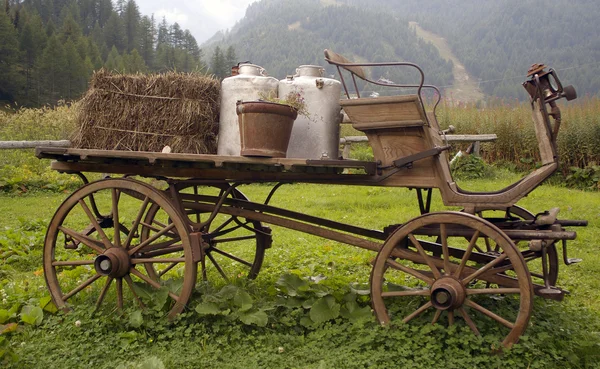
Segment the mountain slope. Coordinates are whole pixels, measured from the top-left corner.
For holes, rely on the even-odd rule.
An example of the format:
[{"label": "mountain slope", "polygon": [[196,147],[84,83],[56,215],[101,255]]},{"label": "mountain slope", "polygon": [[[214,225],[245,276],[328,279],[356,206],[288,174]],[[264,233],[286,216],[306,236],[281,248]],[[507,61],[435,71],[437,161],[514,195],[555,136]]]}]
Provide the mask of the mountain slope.
[{"label": "mountain slope", "polygon": [[[560,0],[551,1],[541,0],[505,0],[501,1],[463,0],[379,0],[378,5],[409,21],[417,21],[423,28],[444,36],[457,56],[465,65],[470,74],[482,81],[481,86],[487,94],[506,97],[523,97],[524,93],[518,85],[530,64],[542,62],[558,70],[561,77],[565,82],[575,85],[579,93],[597,95],[600,91],[600,27],[597,21],[600,17],[600,9],[597,0],[580,0],[576,1]],[[358,7],[373,6],[370,0],[339,0]]]},{"label": "mountain slope", "polygon": [[[342,54],[355,61],[383,62],[388,61],[410,61],[419,64],[426,72],[426,82],[441,85],[452,83],[452,63],[441,58],[436,48],[417,37],[414,31],[409,28],[408,23],[384,12],[367,10],[344,5],[331,1],[306,0],[301,2],[290,0],[264,0],[249,6],[245,17],[227,34],[219,41],[204,46],[207,55],[211,54],[213,48],[217,45],[223,49],[234,46],[239,60],[249,60],[266,68],[270,75],[282,78],[289,74],[293,74],[296,67],[305,64],[315,64],[325,66],[323,58],[323,50],[327,48]],[[415,82],[417,76],[403,71],[389,71],[379,70],[371,77],[388,79],[397,82]],[[328,74],[335,74],[334,69],[328,66]]]},{"label": "mountain slope", "polygon": [[[574,84],[580,94],[600,94],[600,27],[597,21],[600,17],[600,8],[595,0],[558,0],[550,2],[546,0],[427,0],[339,0],[317,1],[263,0],[250,6],[244,19],[216,43],[207,46],[205,55],[210,55],[214,46],[218,44],[224,47],[234,44],[240,60],[250,60],[266,67],[271,74],[280,77],[292,73],[297,65],[311,63],[323,64],[322,48],[330,48],[355,60],[374,61],[402,60],[415,62],[423,67],[430,83],[441,85],[452,84],[451,63],[444,61],[432,46],[418,38],[409,28],[408,23],[414,21],[426,30],[444,37],[457,57],[476,80],[487,95],[524,98],[525,94],[520,85],[530,64],[542,62],[558,70],[564,82]],[[402,76],[394,75],[391,79],[395,81]]]}]

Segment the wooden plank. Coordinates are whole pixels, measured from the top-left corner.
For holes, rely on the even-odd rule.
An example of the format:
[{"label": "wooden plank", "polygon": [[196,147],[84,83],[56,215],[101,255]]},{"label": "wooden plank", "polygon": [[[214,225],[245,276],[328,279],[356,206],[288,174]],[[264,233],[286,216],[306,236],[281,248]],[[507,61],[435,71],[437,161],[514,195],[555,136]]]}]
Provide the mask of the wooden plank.
[{"label": "wooden plank", "polygon": [[478,134],[476,135],[445,135],[448,142],[489,142],[494,141],[498,138],[496,134]]},{"label": "wooden plank", "polygon": [[[479,135],[447,135],[445,136],[448,142],[489,142],[497,140],[497,134],[481,134]],[[341,138],[340,139],[340,144],[344,145],[347,144],[364,142],[368,142],[368,138],[365,136],[346,136]]]},{"label": "wooden plank", "polygon": [[0,149],[28,149],[35,148],[40,146],[53,147],[70,147],[72,143],[68,140],[41,140],[36,141],[0,141]]}]

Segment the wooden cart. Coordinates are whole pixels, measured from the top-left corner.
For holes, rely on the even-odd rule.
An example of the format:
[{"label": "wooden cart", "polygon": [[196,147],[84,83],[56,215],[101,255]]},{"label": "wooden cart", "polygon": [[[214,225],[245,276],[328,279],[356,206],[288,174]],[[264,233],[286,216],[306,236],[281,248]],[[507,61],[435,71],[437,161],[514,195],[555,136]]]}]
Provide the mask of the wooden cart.
[{"label": "wooden cart", "polygon": [[[533,116],[543,165],[517,183],[497,192],[474,193],[461,190],[451,178],[444,133],[437,124],[434,113],[427,114],[422,100],[423,78],[414,86],[418,94],[388,97],[347,99],[340,102],[356,128],[367,133],[376,161],[284,159],[54,148],[37,148],[37,157],[52,160],[53,170],[80,175],[86,183],[61,203],[48,228],[44,248],[44,275],[54,303],[63,310],[94,293],[97,309],[110,303],[122,308],[127,301],[143,304],[139,296],[144,286],[167,293],[171,300],[169,317],[182,312],[196,285],[198,270],[204,280],[216,275],[228,279],[244,274],[251,279],[259,273],[266,250],[273,244],[269,224],[296,230],[376,252],[370,279],[372,305],[377,319],[384,324],[395,318],[407,322],[427,311],[432,314],[432,324],[444,319],[451,325],[458,316],[478,335],[478,321],[482,319],[506,327],[505,347],[514,344],[526,328],[531,314],[533,295],[561,300],[565,292],[556,286],[559,261],[557,246],[560,242],[566,264],[566,241],[575,239],[576,234],[563,228],[567,226],[584,226],[587,222],[557,220],[557,209],[535,215],[514,204],[557,170],[556,137],[561,114],[554,100],[575,97],[573,88],[561,86],[555,73],[538,67],[524,85],[531,96]],[[409,187],[416,190],[421,215],[403,224],[391,225],[381,230],[367,229],[271,206],[270,199],[281,184],[296,182],[351,185]],[[325,58],[342,72],[349,73],[355,86],[358,78],[381,85],[367,78],[363,66],[408,66],[420,69],[408,63],[374,64],[354,64],[327,50]],[[252,183],[271,184],[272,190],[264,203],[251,202],[237,187]],[[432,189],[439,189],[444,205],[461,207],[463,211],[430,212]],[[495,301],[490,295],[514,306],[514,314],[505,317],[494,311]],[[90,278],[74,282],[69,273],[77,268],[87,268]],[[110,173],[111,177],[88,183],[83,172]],[[406,302],[414,305],[412,314],[397,317],[397,306]],[[159,189],[138,177],[153,178],[168,184],[168,189]]]}]

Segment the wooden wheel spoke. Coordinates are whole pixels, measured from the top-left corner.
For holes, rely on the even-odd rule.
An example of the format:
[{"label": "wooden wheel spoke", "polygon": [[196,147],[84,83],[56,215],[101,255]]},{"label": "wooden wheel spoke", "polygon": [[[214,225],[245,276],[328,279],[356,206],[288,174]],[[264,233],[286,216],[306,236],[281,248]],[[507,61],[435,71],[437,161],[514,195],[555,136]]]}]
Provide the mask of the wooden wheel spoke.
[{"label": "wooden wheel spoke", "polygon": [[473,235],[461,260],[459,267],[455,270],[454,275],[456,278],[460,278],[461,275],[472,253],[473,249],[474,248],[479,237],[480,231],[477,230]]},{"label": "wooden wheel spoke", "polygon": [[510,329],[514,328],[515,325],[507,320],[489,310],[469,299],[465,300],[465,305],[466,305],[493,319]]},{"label": "wooden wheel spoke", "polygon": [[519,288],[485,288],[483,289],[467,289],[467,295],[492,294],[520,294],[520,291],[521,292]]},{"label": "wooden wheel spoke", "polygon": [[115,188],[111,188],[112,210],[112,216],[114,231],[114,245],[117,247],[121,247],[121,243],[120,226],[119,219],[118,204],[120,197],[120,192]]},{"label": "wooden wheel spoke", "polygon": [[213,239],[212,242],[216,244],[223,243],[234,242],[248,240],[256,239],[256,236],[239,236],[241,237],[237,237],[218,239]]},{"label": "wooden wheel spoke", "polygon": [[403,319],[403,323],[407,323],[414,318],[421,314],[428,309],[433,306],[431,301],[428,301],[427,303],[423,305],[412,313]]},{"label": "wooden wheel spoke", "polygon": [[63,301],[66,301],[74,295],[93,283],[95,281],[101,277],[101,275],[99,274],[95,274],[95,275],[91,277],[78,286],[70,292],[63,296]]},{"label": "wooden wheel spoke", "polygon": [[218,271],[220,275],[224,278],[225,281],[229,283],[229,279],[221,267],[214,258],[211,253],[208,253],[207,256],[212,263]]},{"label": "wooden wheel spoke", "polygon": [[[167,225],[159,221],[154,217],[152,221],[152,224],[156,224],[157,225],[161,228],[165,228]],[[150,228],[150,225],[146,225],[149,226]]]},{"label": "wooden wheel spoke", "polygon": [[146,211],[146,209],[150,201],[150,197],[146,196],[141,206],[135,219],[130,232],[124,244],[123,245],[124,248],[128,249],[135,234],[136,234],[143,215]]},{"label": "wooden wheel spoke", "polygon": [[[224,222],[213,230],[211,233],[217,233],[227,226],[233,221],[234,221],[234,217],[233,216],[228,219],[228,220]],[[233,231],[234,230],[240,227],[233,227]]]},{"label": "wooden wheel spoke", "polygon": [[54,261],[52,262],[52,266],[75,266],[88,265],[92,265],[94,264],[94,260],[74,260],[72,261]]},{"label": "wooden wheel spoke", "polygon": [[440,317],[442,312],[442,310],[438,309],[437,308],[431,324],[434,325],[436,324]]},{"label": "wooden wheel spoke", "polygon": [[123,308],[123,293],[122,278],[117,278],[116,281],[117,302],[117,306],[119,310],[122,310]]},{"label": "wooden wheel spoke", "polygon": [[450,272],[450,260],[448,244],[446,228],[446,224],[441,223],[443,224],[440,224],[440,233],[442,248],[443,255],[444,261],[443,259],[444,274],[449,276]]},{"label": "wooden wheel spoke", "polygon": [[134,258],[130,259],[132,265],[140,264],[144,264],[151,263],[149,264],[164,263],[181,263],[185,262],[185,257],[180,257],[182,258]]},{"label": "wooden wheel spoke", "polygon": [[251,263],[240,258],[236,256],[221,250],[213,247],[211,250],[230,259],[247,266],[250,267],[252,267],[252,263]]},{"label": "wooden wheel spoke", "polygon": [[475,324],[466,311],[462,306],[458,310],[465,321],[466,323],[476,336],[480,336],[480,333],[477,328]]},{"label": "wooden wheel spoke", "polygon": [[78,202],[88,217],[91,223],[94,227],[100,236],[102,240],[104,245],[107,249],[112,247],[112,243],[111,242],[108,238],[106,234],[98,222],[98,221],[83,199],[80,199]]},{"label": "wooden wheel spoke", "polygon": [[414,269],[405,266],[397,262],[392,259],[388,259],[387,261],[386,259],[386,264],[393,268],[401,271],[413,276],[414,277],[423,281],[429,285],[433,285],[433,279],[429,277]]},{"label": "wooden wheel spoke", "polygon": [[146,308],[145,307],[144,303],[141,300],[137,294],[134,287],[134,283],[130,276],[129,275],[125,275],[124,278],[128,285],[134,297],[142,309]]},{"label": "wooden wheel spoke", "polygon": [[98,254],[103,254],[105,250],[104,248],[104,244],[92,238],[87,235],[83,234],[69,228],[63,226],[59,226],[58,229],[66,235],[78,241],[88,247],[92,249]]},{"label": "wooden wheel spoke", "polygon": [[454,311],[448,311],[447,316],[448,314],[448,322],[449,326],[452,326],[454,323],[454,317],[455,319]]},{"label": "wooden wheel spoke", "polygon": [[435,279],[439,279],[441,276],[441,274],[439,270],[435,265],[431,257],[427,254],[422,246],[419,241],[415,238],[413,234],[409,234],[408,236],[411,242],[417,249],[419,253],[429,267],[432,271]]},{"label": "wooden wheel spoke", "polygon": [[[162,225],[158,227],[156,227],[150,224],[144,222],[140,222],[141,225],[155,232],[159,232],[163,229],[167,227],[169,226],[167,225]],[[172,232],[169,232],[163,235],[167,236],[165,237],[177,238],[178,236],[177,234]],[[153,221],[153,223],[159,223],[154,221]]]},{"label": "wooden wheel spoke", "polygon": [[159,272],[158,275],[159,279],[161,277],[177,265],[179,264],[178,262],[174,262],[172,263],[164,269]]},{"label": "wooden wheel spoke", "polygon": [[[157,289],[159,289],[162,287],[159,282],[153,280],[149,277],[143,274],[134,268],[130,268],[130,273],[133,274],[147,283],[153,287]],[[169,296],[174,300],[177,302],[179,300],[179,296],[171,292],[169,292]]]},{"label": "wooden wheel spoke", "polygon": [[111,284],[113,280],[113,278],[112,277],[108,277],[104,286],[98,298],[95,306],[95,310],[97,311],[101,305]]},{"label": "wooden wheel spoke", "polygon": [[430,290],[428,289],[417,289],[413,290],[395,291],[390,291],[382,292],[381,296],[384,297],[395,297],[416,296],[426,296],[430,295]]},{"label": "wooden wheel spoke", "polygon": [[173,223],[164,228],[160,231],[156,233],[151,237],[146,240],[128,251],[129,255],[133,255],[134,254],[145,247],[149,245],[156,240],[175,227],[175,223]]},{"label": "wooden wheel spoke", "polygon": [[462,284],[466,286],[467,284],[495,266],[502,262],[503,261],[507,258],[507,254],[503,254],[498,257],[489,263],[485,265],[473,273],[462,280]]}]

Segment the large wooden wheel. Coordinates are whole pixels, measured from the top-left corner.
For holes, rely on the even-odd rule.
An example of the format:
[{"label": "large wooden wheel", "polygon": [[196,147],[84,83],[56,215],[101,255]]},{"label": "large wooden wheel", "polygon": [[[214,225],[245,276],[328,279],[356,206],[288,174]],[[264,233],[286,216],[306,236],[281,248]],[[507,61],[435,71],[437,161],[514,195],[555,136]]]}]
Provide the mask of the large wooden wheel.
[{"label": "large wooden wheel", "polygon": [[[500,325],[507,334],[501,344],[508,347],[517,342],[527,326],[532,308],[533,286],[525,261],[513,242],[499,229],[489,222],[473,215],[457,212],[442,212],[425,214],[410,221],[395,231],[384,244],[377,256],[371,273],[371,293],[373,307],[378,320],[385,325],[392,319],[399,319],[406,323],[423,318],[430,314],[429,321],[434,324],[445,318],[448,324],[452,325],[457,317],[461,317],[476,335],[483,329]],[[489,239],[498,245],[498,255],[491,255],[477,251]]]},{"label": "large wooden wheel", "polygon": [[[500,207],[490,207],[483,209],[478,209],[476,215],[493,223],[499,222],[502,223],[514,221],[535,221],[535,215],[526,209],[517,205],[514,205],[508,208]],[[522,251],[525,260],[529,265],[529,269],[534,283],[538,283],[545,284],[546,280],[543,274],[544,266],[540,265],[543,262],[541,258],[541,251],[533,251],[528,249],[528,245],[524,246],[517,244]],[[558,278],[559,266],[558,252],[555,243],[546,246],[546,261],[547,281],[550,286],[556,286]],[[497,252],[489,241],[485,245],[487,252]]]},{"label": "large wooden wheel", "polygon": [[[193,204],[202,203],[208,203],[215,204],[224,194],[229,199],[248,201],[247,197],[240,191],[225,183],[220,183],[212,186],[200,185],[180,186],[178,190],[182,201],[181,205],[188,217],[190,223],[197,225],[203,224],[201,231],[202,237],[202,246],[205,257],[203,261],[199,263],[200,272],[204,280],[220,278],[226,282],[231,282],[234,278],[244,277],[250,279],[256,278],[262,266],[266,249],[270,247],[271,241],[270,229],[261,225],[259,221],[254,221],[235,216],[223,214],[217,214],[211,219],[212,213],[196,209]],[[166,266],[160,271],[155,264],[147,264],[148,273],[156,280],[160,280],[172,268],[176,268],[175,264]],[[154,204],[147,213],[145,223],[151,225],[158,222],[157,226],[161,226],[162,222],[155,220],[155,214],[158,207]],[[151,236],[151,228],[142,229],[141,239],[144,240]],[[177,240],[177,235],[173,235],[173,239]]]},{"label": "large wooden wheel", "polygon": [[[152,301],[153,293],[166,297],[165,305],[170,319],[183,310],[195,286],[197,268],[193,258],[187,223],[179,214],[169,199],[150,185],[130,179],[106,179],[83,186],[66,199],[57,210],[48,228],[44,246],[44,268],[46,281],[53,300],[57,307],[67,310],[76,302],[95,302],[96,310],[103,309],[110,311],[123,308],[126,303],[142,306]],[[152,278],[145,270],[144,266],[150,264],[158,268],[164,268],[175,263],[180,266],[179,273],[170,275],[160,282]],[[154,209],[154,219],[162,219],[165,223],[155,222],[150,225],[144,221],[150,208]],[[144,232],[148,235],[148,229],[152,230],[151,236],[141,241],[139,235]]]}]

